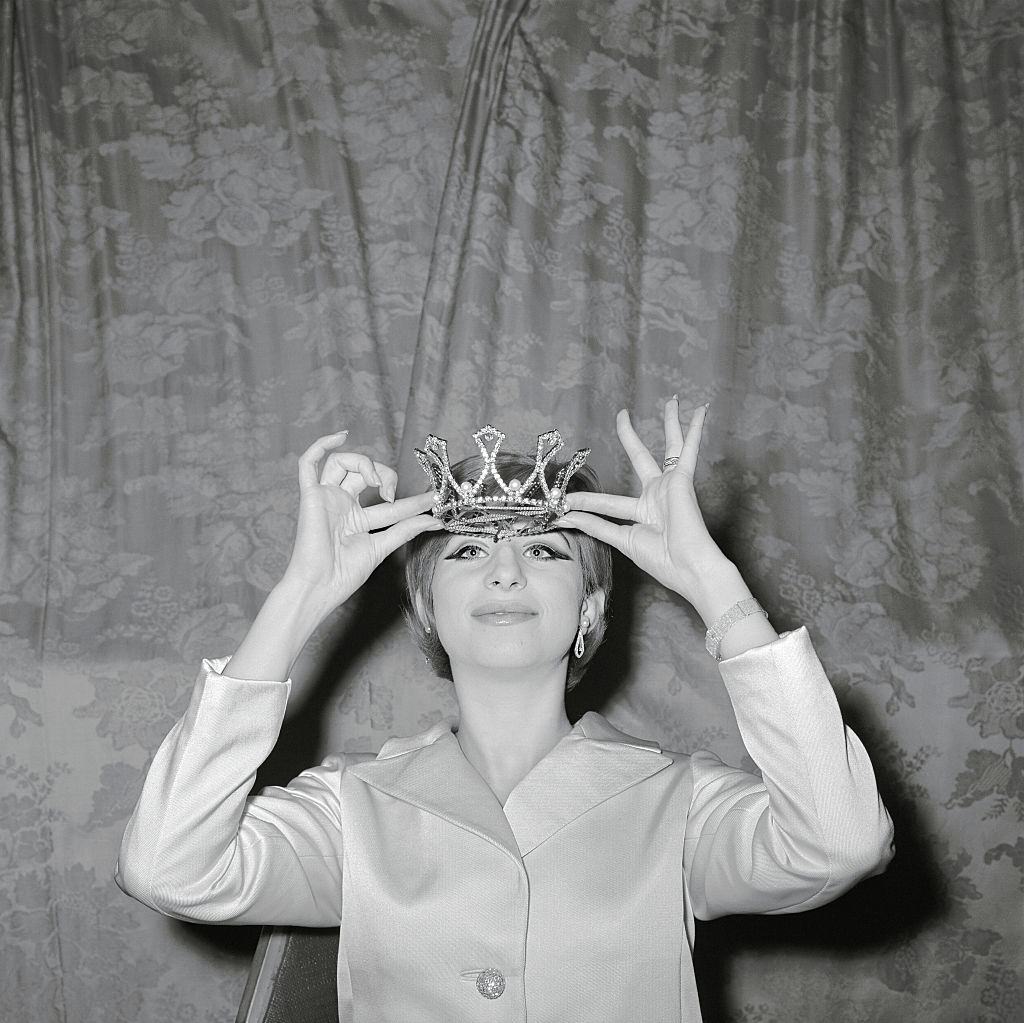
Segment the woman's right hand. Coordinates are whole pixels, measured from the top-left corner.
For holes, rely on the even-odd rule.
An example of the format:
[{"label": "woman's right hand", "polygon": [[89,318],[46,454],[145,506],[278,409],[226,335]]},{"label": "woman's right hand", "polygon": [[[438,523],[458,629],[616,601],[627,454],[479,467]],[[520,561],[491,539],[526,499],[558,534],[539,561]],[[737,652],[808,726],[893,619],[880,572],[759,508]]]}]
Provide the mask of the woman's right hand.
[{"label": "woman's right hand", "polygon": [[[358,452],[342,450],[348,430],[318,439],[300,456],[298,477],[300,501],[295,543],[282,582],[298,587],[317,598],[317,603],[328,612],[341,604],[359,588],[386,556],[422,532],[443,528],[439,520],[428,514],[434,495],[430,492],[396,501],[397,473],[391,468]],[[369,486],[376,486],[385,502],[366,508],[361,507],[358,496]]]}]

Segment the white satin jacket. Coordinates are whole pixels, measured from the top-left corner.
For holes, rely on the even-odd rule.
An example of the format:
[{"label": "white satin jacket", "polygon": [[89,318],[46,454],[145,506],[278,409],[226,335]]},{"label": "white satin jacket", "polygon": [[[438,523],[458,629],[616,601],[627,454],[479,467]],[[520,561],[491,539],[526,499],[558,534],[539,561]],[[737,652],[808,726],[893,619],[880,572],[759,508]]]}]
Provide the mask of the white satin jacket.
[{"label": "white satin jacket", "polygon": [[167,915],[194,921],[341,926],[338,978],[340,1019],[354,1023],[526,1023],[621,1023],[701,1020],[692,966],[693,921],[731,913],[786,913],[823,905],[889,862],[893,832],[864,747],[847,728],[805,628],[720,663],[742,735],[764,778],[725,766],[708,751],[685,756],[622,733],[597,713],[588,713],[514,789],[503,808],[465,757],[449,724],[439,724],[416,736],[388,740],[376,757],[339,753],[282,787],[248,798],[255,772],[273,747],[283,719],[289,683],[235,680],[217,673],[226,661],[205,661],[188,712],[163,741],[122,842],[116,881],[127,893]]}]

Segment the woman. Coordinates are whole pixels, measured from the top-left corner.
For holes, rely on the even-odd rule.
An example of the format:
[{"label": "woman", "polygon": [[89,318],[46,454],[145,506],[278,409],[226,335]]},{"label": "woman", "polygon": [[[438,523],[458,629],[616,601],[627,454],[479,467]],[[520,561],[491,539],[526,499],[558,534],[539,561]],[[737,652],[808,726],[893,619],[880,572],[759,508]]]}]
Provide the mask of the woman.
[{"label": "woman", "polygon": [[[300,512],[292,561],[233,658],[205,663],[190,708],[158,751],[122,846],[117,880],[125,891],[169,916],[200,921],[341,926],[337,981],[342,1021],[697,1021],[700,1017],[691,960],[693,921],[735,912],[793,912],[822,905],[889,862],[892,832],[863,746],[842,724],[838,706],[804,628],[779,638],[705,528],[692,485],[706,408],[696,411],[684,440],[674,398],[665,406],[665,467],[658,465],[622,411],[616,430],[642,485],[639,499],[576,489],[549,533],[491,537],[451,534],[430,514],[432,494],[395,501],[396,474],[365,456],[342,450],[345,434],[320,439],[300,458]],[[386,555],[416,537],[409,571],[412,624],[429,655],[452,678],[460,710],[457,732],[444,724],[385,743],[378,756],[336,755],[291,782],[246,801],[256,770],[273,746],[284,714],[290,666],[316,625],[360,586]],[[564,709],[565,684],[603,631],[609,580],[600,544],[611,545],[693,605],[705,621],[748,751],[764,778],[726,767],[707,751],[684,757],[623,733],[593,712],[571,726]],[[385,502],[364,510],[357,499],[372,484]]]}]

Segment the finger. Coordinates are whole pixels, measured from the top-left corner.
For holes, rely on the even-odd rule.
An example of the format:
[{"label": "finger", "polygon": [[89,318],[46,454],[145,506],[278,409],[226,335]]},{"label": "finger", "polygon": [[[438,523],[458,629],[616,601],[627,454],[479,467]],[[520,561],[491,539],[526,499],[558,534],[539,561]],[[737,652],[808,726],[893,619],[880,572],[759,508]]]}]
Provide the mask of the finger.
[{"label": "finger", "polygon": [[586,512],[591,512],[601,515],[635,522],[637,508],[640,501],[636,498],[602,493],[586,492],[574,492],[565,496],[565,501],[570,509]]},{"label": "finger", "polygon": [[300,486],[316,486],[319,482],[318,466],[321,459],[327,451],[342,446],[350,432],[346,430],[319,438],[299,457],[298,477]]},{"label": "finger", "polygon": [[692,479],[695,474],[699,449],[703,427],[708,411],[709,405],[705,404],[697,409],[693,414],[687,432],[685,441],[683,445],[679,463],[674,468],[673,472],[682,473]]},{"label": "finger", "polygon": [[404,519],[396,523],[389,528],[373,534],[374,539],[383,558],[392,553],[400,547],[422,533],[430,531],[438,531],[444,528],[440,520],[428,515],[418,515],[411,518]]},{"label": "finger", "polygon": [[382,482],[374,462],[367,455],[353,451],[333,451],[328,458],[330,465],[330,476],[327,475],[327,463],[318,482],[326,485],[328,479],[338,478],[340,487],[353,495],[357,495],[368,485],[382,486]]},{"label": "finger", "polygon": [[419,515],[427,512],[431,509],[434,499],[433,491],[428,492],[389,503],[375,505],[365,510],[366,518],[369,530],[378,530],[415,515]]},{"label": "finger", "polygon": [[664,412],[665,420],[664,424],[665,434],[665,457],[680,456],[684,443],[684,439],[679,419],[679,403],[677,395],[673,395],[666,403]]},{"label": "finger", "polygon": [[339,486],[349,471],[341,457],[339,452],[329,452],[319,476],[320,485],[331,486]]},{"label": "finger", "polygon": [[389,502],[394,502],[398,483],[398,475],[396,471],[388,465],[375,461],[374,466],[382,483],[379,489],[380,494],[383,500]]},{"label": "finger", "polygon": [[338,486],[342,490],[348,494],[354,499],[358,499],[359,495],[365,490],[368,484],[361,473],[357,471],[346,471],[345,475]]},{"label": "finger", "polygon": [[[357,497],[376,477],[379,493],[384,501],[393,501],[398,480],[397,472],[384,463],[374,460],[367,459],[365,463],[360,462],[356,473],[344,468],[344,460],[339,458],[335,453],[328,457],[324,472],[321,477],[321,483],[328,485],[339,485],[353,497]],[[343,466],[339,479],[328,478],[328,470],[333,470],[335,466]],[[367,465],[372,467],[372,476],[367,475]]]},{"label": "finger", "polygon": [[623,553],[628,533],[630,527],[609,522],[600,516],[581,512],[570,512],[555,521],[554,525],[559,528],[571,528],[576,529],[606,543]]},{"label": "finger", "polygon": [[622,409],[616,417],[616,430],[621,443],[641,483],[645,482],[661,474],[661,468],[652,456],[646,446],[634,430],[627,409]]}]

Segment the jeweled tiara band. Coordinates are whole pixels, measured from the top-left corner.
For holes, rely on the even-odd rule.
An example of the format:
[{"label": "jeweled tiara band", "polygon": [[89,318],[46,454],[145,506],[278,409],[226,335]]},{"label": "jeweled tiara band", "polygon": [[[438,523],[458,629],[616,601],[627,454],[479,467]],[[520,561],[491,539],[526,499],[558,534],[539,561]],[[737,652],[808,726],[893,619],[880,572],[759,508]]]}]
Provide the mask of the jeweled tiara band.
[{"label": "jeweled tiara band", "polygon": [[[586,463],[590,448],[578,450],[560,471],[550,487],[546,475],[547,466],[564,445],[557,429],[538,435],[535,463],[526,480],[515,479],[505,482],[495,462],[506,435],[490,424],[472,434],[483,461],[483,467],[477,479],[458,483],[452,474],[446,440],[430,434],[427,438],[423,449],[415,449],[416,458],[430,477],[434,494],[433,514],[442,521],[447,532],[468,535],[491,535],[497,540],[549,531],[552,523],[568,510],[564,497],[569,480]],[[489,495],[483,493],[489,479],[497,483],[498,493]]]}]

